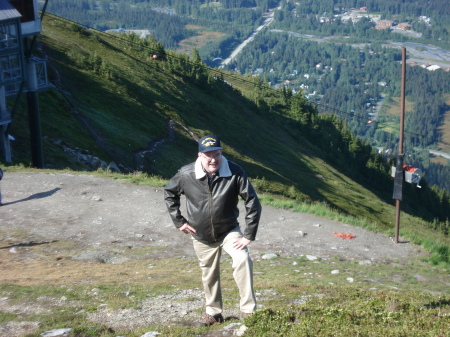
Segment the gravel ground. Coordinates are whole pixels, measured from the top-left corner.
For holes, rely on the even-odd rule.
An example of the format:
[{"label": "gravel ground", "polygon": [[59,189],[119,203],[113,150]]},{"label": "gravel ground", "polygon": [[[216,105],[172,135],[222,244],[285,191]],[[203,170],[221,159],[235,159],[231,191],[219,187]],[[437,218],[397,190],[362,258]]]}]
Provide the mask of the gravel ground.
[{"label": "gravel ground", "polygon": [[[189,238],[176,230],[170,219],[163,201],[163,192],[161,188],[139,186],[110,179],[84,175],[44,173],[6,173],[2,183],[3,201],[4,205],[0,208],[0,224],[2,229],[22,229],[30,234],[28,240],[71,240],[80,247],[90,247],[92,256],[87,255],[75,258],[96,261],[101,251],[107,251],[110,245],[116,243],[138,247],[154,245],[168,248],[158,250],[158,258],[181,256],[195,257]],[[378,260],[415,257],[421,254],[419,247],[408,243],[396,244],[385,235],[303,213],[295,213],[263,205],[263,211],[257,238],[250,246],[253,256],[268,253],[275,253],[285,257],[289,257],[309,254],[324,258],[339,255],[348,259],[373,259]],[[356,238],[352,240],[344,240],[335,236],[334,232],[354,234]]]},{"label": "gravel ground", "polygon": [[[188,236],[175,229],[169,217],[163,201],[163,192],[161,188],[139,186],[116,180],[91,176],[66,173],[20,172],[6,172],[1,184],[4,205],[0,209],[0,255],[5,256],[20,252],[23,246],[59,241],[69,242],[76,246],[78,252],[70,259],[83,262],[123,263],[134,257],[117,255],[117,244],[136,248],[153,246],[158,247],[148,259],[159,259],[181,257],[196,259]],[[302,213],[294,213],[263,205],[263,213],[256,241],[250,245],[251,256],[256,260],[267,254],[275,254],[281,257],[292,257],[309,255],[324,259],[338,256],[345,259],[383,263],[394,260],[407,260],[424,254],[420,247],[407,243],[396,244],[387,236],[337,222]],[[196,319],[193,312],[203,307],[203,294],[198,288],[170,294],[144,302],[140,309],[112,310],[104,306],[88,316],[90,320],[118,329],[139,327],[147,324],[166,322],[181,316]],[[45,307],[62,305],[65,299],[46,299],[24,306],[16,306],[10,303],[6,297],[0,293],[0,310],[26,314],[41,310]],[[25,321],[0,325],[0,337],[17,337],[22,333],[36,330],[39,323]],[[2,258],[4,262],[0,263],[0,282],[5,283],[26,280],[31,277],[25,269],[20,269],[20,275]],[[355,235],[355,239],[344,239],[334,236],[335,232]],[[18,229],[22,235],[19,243],[17,239]],[[230,315],[238,314],[230,311]]]}]

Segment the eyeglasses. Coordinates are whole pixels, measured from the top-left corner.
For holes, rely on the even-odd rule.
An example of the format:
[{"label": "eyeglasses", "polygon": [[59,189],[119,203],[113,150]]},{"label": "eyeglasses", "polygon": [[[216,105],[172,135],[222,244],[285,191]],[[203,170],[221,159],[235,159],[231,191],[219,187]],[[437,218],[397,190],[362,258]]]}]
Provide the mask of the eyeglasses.
[{"label": "eyeglasses", "polygon": [[208,162],[212,160],[213,159],[217,161],[221,158],[222,154],[221,152],[218,152],[213,154],[211,153],[207,154],[205,153],[201,153],[202,157],[206,159]]}]

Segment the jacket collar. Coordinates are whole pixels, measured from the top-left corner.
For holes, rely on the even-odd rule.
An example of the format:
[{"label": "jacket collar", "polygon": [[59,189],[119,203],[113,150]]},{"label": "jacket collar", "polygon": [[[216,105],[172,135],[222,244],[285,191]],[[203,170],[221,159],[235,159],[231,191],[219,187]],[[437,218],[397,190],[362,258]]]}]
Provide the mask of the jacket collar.
[{"label": "jacket collar", "polygon": [[[227,159],[222,155],[222,162],[220,167],[219,168],[218,175],[221,177],[229,177],[232,175],[229,166]],[[195,173],[196,179],[200,179],[206,176],[206,172],[204,171],[202,166],[200,157],[198,157],[195,163]]]}]

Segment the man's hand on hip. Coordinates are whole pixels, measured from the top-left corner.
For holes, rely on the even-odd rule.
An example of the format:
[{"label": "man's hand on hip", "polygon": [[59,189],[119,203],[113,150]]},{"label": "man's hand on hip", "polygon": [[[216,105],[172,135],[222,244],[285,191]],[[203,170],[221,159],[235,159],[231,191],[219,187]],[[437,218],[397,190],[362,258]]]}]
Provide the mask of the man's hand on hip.
[{"label": "man's hand on hip", "polygon": [[196,232],[196,230],[187,223],[183,224],[179,229],[181,231],[187,234],[195,234]]},{"label": "man's hand on hip", "polygon": [[236,249],[241,250],[248,246],[251,242],[252,241],[244,237],[241,237],[241,238],[234,241],[233,246]]}]

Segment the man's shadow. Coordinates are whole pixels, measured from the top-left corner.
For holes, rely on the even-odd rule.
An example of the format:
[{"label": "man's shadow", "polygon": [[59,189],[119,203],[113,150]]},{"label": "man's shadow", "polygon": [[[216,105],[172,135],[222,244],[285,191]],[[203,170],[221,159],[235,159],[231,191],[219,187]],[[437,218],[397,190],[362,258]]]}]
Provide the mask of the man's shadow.
[{"label": "man's shadow", "polygon": [[56,240],[52,240],[54,241],[49,241],[39,242],[31,241],[26,243],[12,244],[8,245],[10,246],[0,247],[0,249],[8,249],[16,247],[29,247],[41,245],[48,244],[56,242],[59,242]]},{"label": "man's shadow", "polygon": [[3,206],[8,205],[14,204],[16,203],[23,202],[36,199],[39,199],[51,196],[59,190],[62,189],[58,187],[48,191],[44,192],[37,193],[32,195],[28,197],[23,199],[10,202],[3,203]]}]

